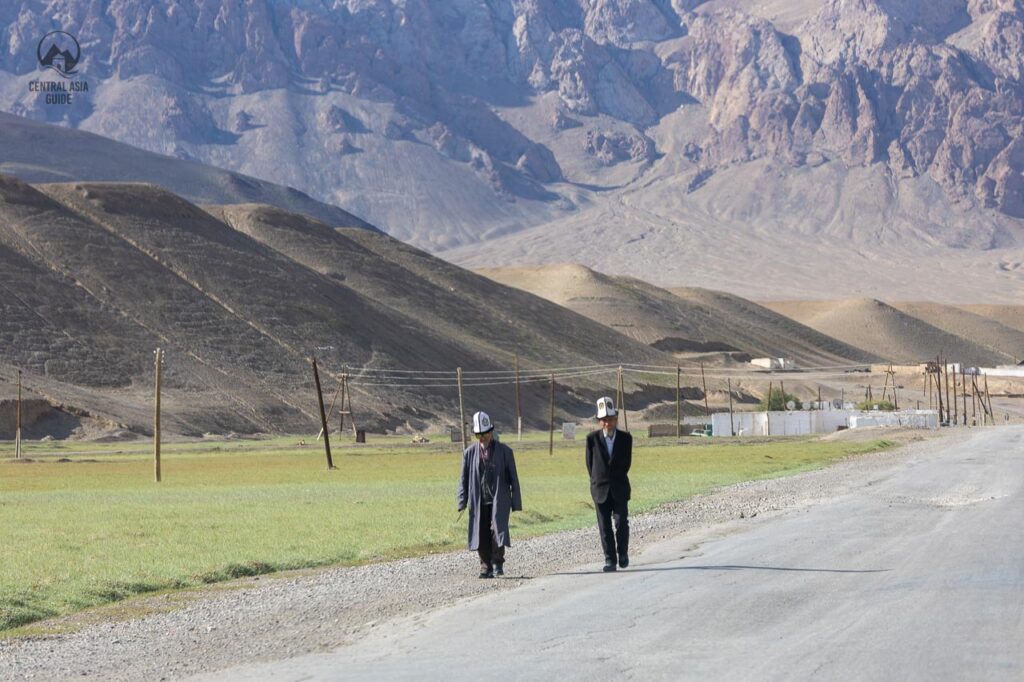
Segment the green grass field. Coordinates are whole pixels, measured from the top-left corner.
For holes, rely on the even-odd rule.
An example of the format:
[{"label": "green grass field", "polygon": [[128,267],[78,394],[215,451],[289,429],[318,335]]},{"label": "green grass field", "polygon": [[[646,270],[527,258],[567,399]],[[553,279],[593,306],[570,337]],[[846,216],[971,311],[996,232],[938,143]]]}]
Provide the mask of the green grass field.
[{"label": "green grass field", "polygon": [[[162,483],[154,484],[148,444],[29,443],[26,454],[34,462],[13,462],[11,444],[0,444],[0,631],[146,592],[194,586],[237,577],[287,569],[367,562],[464,547],[466,521],[456,524],[455,493],[460,457],[456,446],[439,442],[413,447],[403,438],[377,438],[366,446],[335,447],[336,470],[327,472],[322,449],[315,442],[297,448],[298,437],[267,440],[165,445]],[[698,438],[691,444],[637,440],[631,477],[635,494],[630,511],[639,512],[719,486],[815,468],[843,456],[887,448],[887,441],[849,442],[791,439],[768,443],[720,443]],[[554,456],[548,456],[546,435],[531,434],[522,445],[506,437],[515,450],[523,490],[524,512],[512,515],[513,540],[594,523],[580,441],[556,444]]]}]

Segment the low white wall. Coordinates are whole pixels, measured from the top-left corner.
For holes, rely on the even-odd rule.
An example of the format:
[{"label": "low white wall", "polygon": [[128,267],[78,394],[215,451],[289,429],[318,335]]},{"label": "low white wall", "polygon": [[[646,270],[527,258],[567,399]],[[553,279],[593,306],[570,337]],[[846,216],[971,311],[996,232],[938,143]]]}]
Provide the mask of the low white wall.
[{"label": "low white wall", "polygon": [[[802,435],[834,431],[839,426],[846,425],[849,412],[844,410],[812,411],[735,412],[733,418],[736,435]],[[731,435],[729,413],[714,413],[712,417],[712,431],[714,436],[726,436]]]},{"label": "low white wall", "polygon": [[887,412],[869,412],[852,415],[849,420],[850,428],[877,426],[889,426],[936,429],[939,427],[938,413],[934,410],[915,410],[911,411]]},{"label": "low white wall", "polygon": [[980,374],[996,377],[1019,378],[1024,378],[1024,367],[997,367],[995,368],[978,368]]},{"label": "low white wall", "polygon": [[[936,410],[910,410],[895,412],[836,410],[820,411],[766,412],[736,412],[731,419],[736,435],[754,436],[761,435],[802,435],[833,432],[843,425],[852,428],[871,426],[901,426],[917,428],[938,428],[938,415]],[[730,436],[732,432],[729,413],[714,413],[712,417],[712,436]]]}]

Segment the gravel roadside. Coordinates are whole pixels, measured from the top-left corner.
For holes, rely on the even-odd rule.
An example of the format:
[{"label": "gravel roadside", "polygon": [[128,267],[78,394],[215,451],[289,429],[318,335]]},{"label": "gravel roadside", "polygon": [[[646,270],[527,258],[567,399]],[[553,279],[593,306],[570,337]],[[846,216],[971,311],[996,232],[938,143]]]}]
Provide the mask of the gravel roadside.
[{"label": "gravel roadside", "polygon": [[[281,577],[267,577],[242,580],[197,593],[161,595],[144,600],[148,615],[139,618],[91,623],[72,633],[0,641],[0,680],[46,679],[171,680],[254,661],[277,659],[341,647],[386,620],[418,613],[497,590],[512,589],[535,576],[602,562],[596,530],[590,528],[517,541],[509,551],[505,579],[484,581],[477,579],[475,553],[461,551],[349,568],[325,569]],[[902,431],[897,438],[907,444],[895,449],[845,459],[826,468],[790,476],[729,486],[631,518],[631,555],[635,556],[660,540],[725,522],[792,512],[869,484],[893,465],[934,449],[937,440]],[[965,438],[969,430],[943,433],[943,440]]]}]

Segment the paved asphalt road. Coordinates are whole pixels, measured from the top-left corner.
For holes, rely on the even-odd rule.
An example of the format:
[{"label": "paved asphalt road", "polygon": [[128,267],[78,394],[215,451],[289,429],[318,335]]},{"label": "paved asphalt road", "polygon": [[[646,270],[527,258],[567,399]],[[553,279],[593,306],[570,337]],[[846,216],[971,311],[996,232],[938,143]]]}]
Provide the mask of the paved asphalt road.
[{"label": "paved asphalt road", "polygon": [[209,679],[328,680],[340,679],[535,680],[790,680],[1024,680],[1024,427],[985,429],[958,443],[936,442],[932,453],[903,461],[851,493],[814,506],[722,526],[662,543],[637,557],[630,569],[605,576],[589,565],[575,573],[539,577],[523,588],[464,602],[419,618],[382,625],[368,638],[334,652],[219,672]]}]

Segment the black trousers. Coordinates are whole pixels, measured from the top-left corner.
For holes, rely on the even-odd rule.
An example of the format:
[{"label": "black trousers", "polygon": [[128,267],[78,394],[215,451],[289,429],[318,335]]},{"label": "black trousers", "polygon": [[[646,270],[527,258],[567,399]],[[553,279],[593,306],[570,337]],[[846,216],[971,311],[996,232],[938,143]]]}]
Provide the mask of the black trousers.
[{"label": "black trousers", "polygon": [[[617,501],[610,493],[605,502],[595,504],[602,547],[607,561],[616,562],[617,556],[628,554],[629,534],[628,511],[628,500]],[[614,533],[613,530],[613,518],[614,520]]]},{"label": "black trousers", "polygon": [[505,547],[498,544],[496,536],[493,530],[492,519],[493,505],[483,505],[481,511],[481,519],[479,535],[478,554],[482,570],[490,570],[492,564],[503,565],[504,561]]}]

